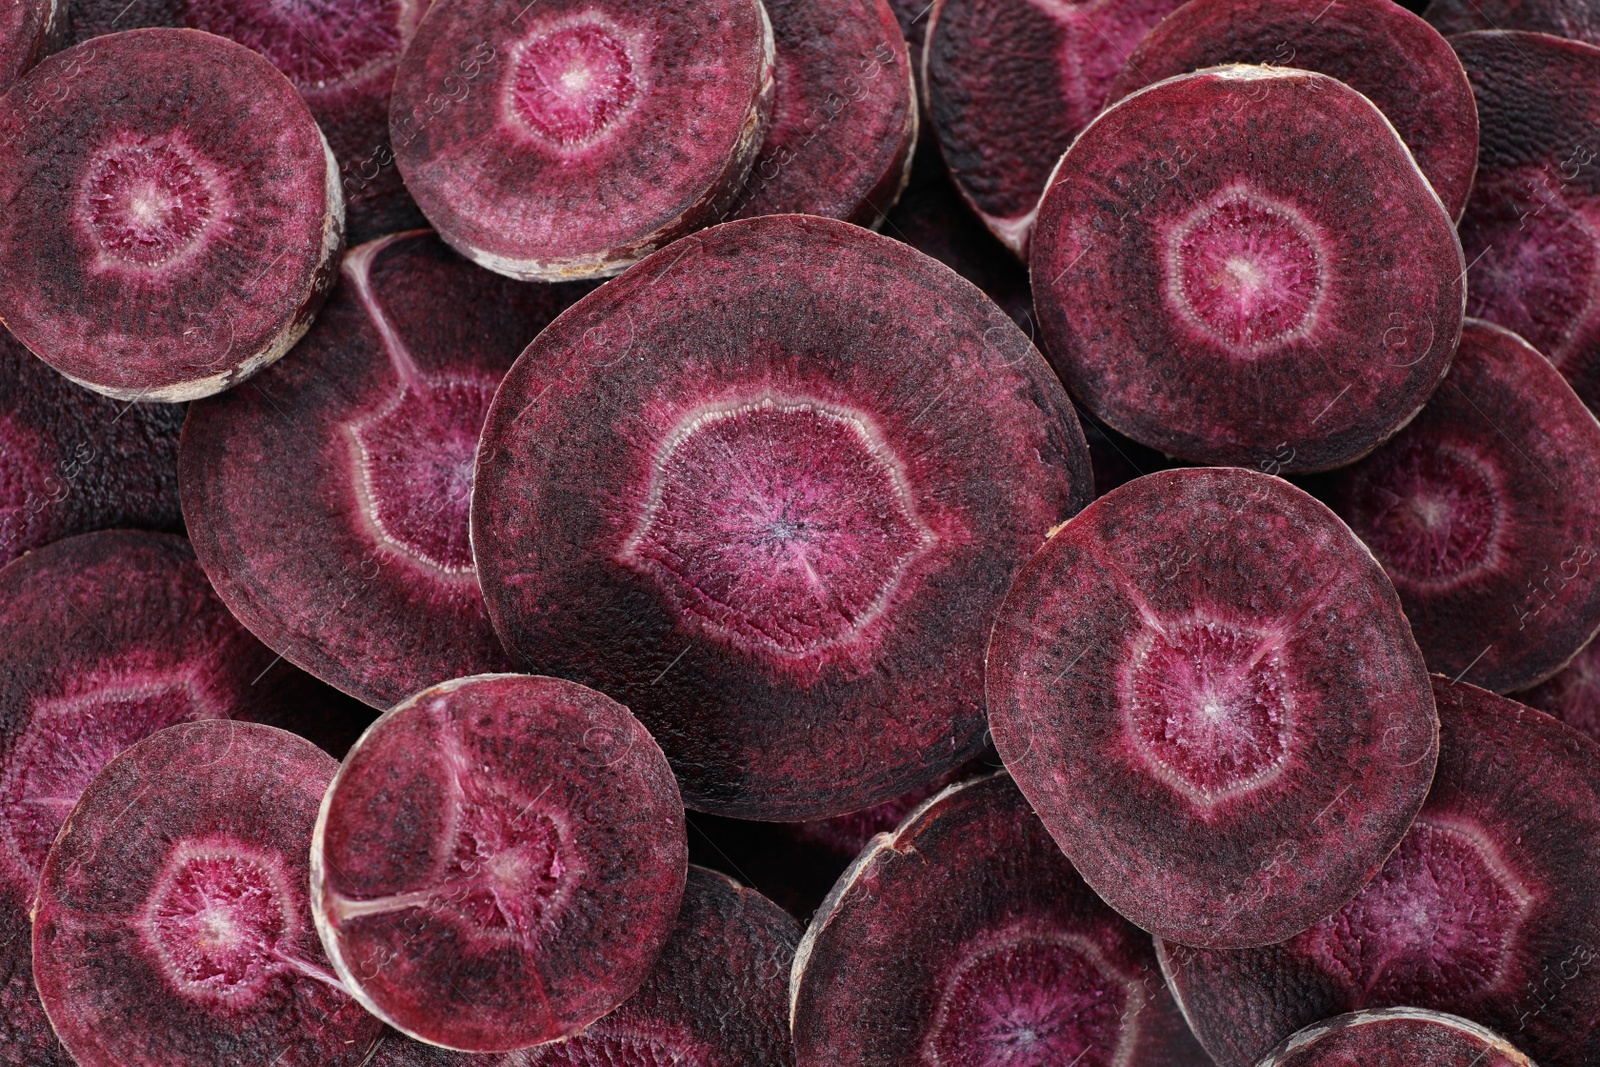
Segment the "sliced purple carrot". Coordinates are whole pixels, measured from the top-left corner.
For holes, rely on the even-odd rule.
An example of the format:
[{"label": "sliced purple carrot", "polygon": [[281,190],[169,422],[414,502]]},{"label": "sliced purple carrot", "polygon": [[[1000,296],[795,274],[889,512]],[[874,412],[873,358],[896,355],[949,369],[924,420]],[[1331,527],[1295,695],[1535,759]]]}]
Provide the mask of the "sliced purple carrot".
[{"label": "sliced purple carrot", "polygon": [[724,218],[742,218],[768,214],[799,213],[837,218],[877,228],[907,183],[917,140],[917,102],[910,57],[888,0],[765,0],[776,41],[776,96],[766,138],[741,192]]},{"label": "sliced purple carrot", "polygon": [[517,279],[555,281],[613,275],[674,239],[717,220],[733,203],[760,148],[773,105],[775,38],[761,0],[705,0],[685,5],[636,0],[441,0],[433,4],[401,61],[391,104],[391,135],[401,172],[422,210],[444,239],[473,262]]},{"label": "sliced purple carrot", "polygon": [[1206,947],[1241,947],[1281,942],[1338,909],[1375,875],[1423,805],[1437,758],[1438,724],[1428,676],[1393,587],[1371,555],[1327,507],[1280,479],[1230,467],[1161,471],[1135,480],[1102,497],[1054,534],[1017,577],[995,624],[987,661],[988,707],[996,748],[1054,837],[1096,893],[1139,926],[1171,941]]},{"label": "sliced purple carrot", "polygon": [[428,6],[415,0],[322,0],[314,4],[286,4],[273,0],[70,0],[74,44],[117,31],[151,27],[188,27],[227,37],[266,56],[300,91],[340,163],[350,244],[423,225],[423,217],[403,186],[388,137],[389,98],[399,57]]},{"label": "sliced purple carrot", "polygon": [[386,708],[430,685],[460,676],[510,669],[482,602],[468,539],[468,512],[477,440],[494,391],[516,355],[578,292],[568,288],[515,283],[465,262],[428,232],[384,238],[352,250],[344,259],[341,285],[316,325],[289,359],[241,389],[193,405],[185,430],[180,472],[189,533],[223,600],[262,640],[308,671],[377,708]]},{"label": "sliced purple carrot", "polygon": [[1062,158],[1041,206],[1032,252],[1033,291],[1046,350],[1072,394],[1098,418],[1142,444],[1183,459],[1292,473],[1333,469],[1368,453],[1412,418],[1444,377],[1459,336],[1465,298],[1462,251],[1449,215],[1388,120],[1363,96],[1325,74],[1235,64],[1171,78],[1130,95],[1101,114]]},{"label": "sliced purple carrot", "polygon": [[1442,729],[1440,760],[1433,788],[1417,819],[1375,879],[1339,911],[1285,943],[1247,951],[1199,951],[1161,944],[1162,963],[1195,1030],[1220,1067],[1249,1067],[1295,1030],[1338,1012],[1408,1005],[1458,1014],[1496,1030],[1546,1067],[1582,1067],[1600,1056],[1600,971],[1595,967],[1600,918],[1588,904],[1600,890],[1600,745],[1548,716],[1469,685],[1433,678]]},{"label": "sliced purple carrot", "polygon": [[1468,1021],[1434,1012],[1402,1008],[1349,1014],[1306,1028],[1261,1062],[1260,1067],[1534,1067],[1533,1063],[1498,1035]]},{"label": "sliced purple carrot", "polygon": [[1332,76],[1366,96],[1394,126],[1454,220],[1461,218],[1478,160],[1478,124],[1472,90],[1459,59],[1438,30],[1391,0],[1188,0],[1141,40],[1109,88],[1108,102],[1114,102],[1143,87],[1172,76],[1231,63],[1265,64],[1311,70]]},{"label": "sliced purple carrot", "polygon": [[209,720],[162,729],[111,760],[87,787],[46,858],[34,912],[34,972],[49,1019],[78,1067],[353,1067],[364,1062],[382,1031],[379,1022],[362,1010],[330,973],[307,908],[308,844],[320,800],[338,766],[332,758],[291,733],[256,724]]},{"label": "sliced purple carrot", "polygon": [[278,359],[304,334],[333,281],[345,220],[336,164],[309,110],[288,80],[262,56],[225,39],[192,30],[145,29],[98,38],[45,59],[0,99],[0,200],[36,206],[16,213],[0,237],[0,257],[8,264],[0,291],[0,317],[17,338],[62,373],[85,386],[123,400],[180,401],[218,393]]},{"label": "sliced purple carrot", "polygon": [[682,804],[666,760],[643,726],[622,706],[592,690],[556,678],[483,674],[425,690],[382,716],[348,754],[323,803],[311,849],[311,899],[317,927],[337,972],[368,1010],[411,1037],[465,1052],[506,1052],[573,1037],[631,996],[646,978],[670,936],[683,891],[687,863]]},{"label": "sliced purple carrot", "polygon": [[1600,103],[1600,47],[1537,33],[1489,31],[1461,35],[1450,39],[1468,73],[1478,105],[1481,141],[1478,174],[1459,230],[1468,268],[1468,313],[1513,330],[1551,360],[1590,408],[1600,407],[1600,308],[1591,296],[1600,279],[1600,138],[1591,119]]},{"label": "sliced purple carrot", "polygon": [[292,722],[301,729],[326,731],[341,710],[325,698],[334,695],[277,659],[234,620],[212,590],[187,543],[169,534],[105,531],[61,540],[23,556],[0,570],[0,659],[0,733],[0,1061],[50,1067],[71,1062],[57,1045],[32,984],[28,912],[50,844],[91,778],[119,752],[164,726],[204,719],[239,718]]},{"label": "sliced purple carrot", "polygon": [[480,581],[496,629],[522,664],[586,683],[628,704],[661,742],[693,808],[739,817],[794,820],[827,817],[890,799],[972,757],[983,743],[982,654],[992,616],[1011,578],[1047,532],[1090,498],[1088,456],[1068,398],[1037,352],[998,307],[948,269],[901,243],[834,220],[792,215],[734,221],[686,239],[576,303],[520,357],[496,396],[480,447],[471,523]]},{"label": "sliced purple carrot", "polygon": [[368,1067],[659,1067],[680,1063],[723,1067],[792,1067],[794,1055],[787,1022],[787,978],[801,931],[795,921],[765,897],[711,871],[691,866],[674,931],[644,984],[630,999],[571,1039],[524,1052],[485,1056],[451,1051],[393,1034],[387,1036]]},{"label": "sliced purple carrot", "polygon": [[1156,966],[1151,940],[1099,900],[1073,869],[1008,776],[1002,774],[949,788],[912,813],[894,833],[879,835],[837,883],[802,940],[791,979],[792,1026],[800,1064],[840,1067],[1047,1067],[1076,1063],[1080,1067],[1197,1067],[1208,1062],[1182,1019]]},{"label": "sliced purple carrot", "polygon": [[1376,556],[1395,585],[1429,669],[1498,692],[1525,688],[1553,675],[1600,631],[1600,497],[1587,489],[1600,484],[1600,423],[1545,358],[1515,334],[1486,322],[1468,320],[1459,350],[1444,383],[1417,418],[1371,456],[1332,475],[1330,503]]},{"label": "sliced purple carrot", "polygon": [[923,102],[956,185],[994,235],[1024,259],[1039,202],[1059,157],[1104,106],[1111,82],[1141,37],[1177,7],[1181,0],[1118,0],[1089,4],[1011,0],[939,0],[929,13],[922,63]]}]

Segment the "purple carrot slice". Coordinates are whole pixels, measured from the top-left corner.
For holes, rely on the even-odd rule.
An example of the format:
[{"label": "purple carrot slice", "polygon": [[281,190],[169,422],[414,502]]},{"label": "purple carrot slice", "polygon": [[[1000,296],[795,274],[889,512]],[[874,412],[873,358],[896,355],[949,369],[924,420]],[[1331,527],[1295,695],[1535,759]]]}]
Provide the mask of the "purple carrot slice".
[{"label": "purple carrot slice", "polygon": [[910,57],[889,0],[765,0],[776,42],[776,97],[766,138],[741,192],[723,219],[796,212],[835,218],[877,228],[908,182],[917,135],[917,101]]},{"label": "purple carrot slice", "polygon": [[1091,4],[1005,0],[942,0],[932,5],[922,59],[923,99],[944,158],[963,195],[994,234],[1024,259],[1041,197],[1060,156],[1103,107],[1110,84],[1140,38],[1179,5],[1180,0],[1114,0]]},{"label": "purple carrot slice", "polygon": [[1059,850],[1008,776],[1001,774],[949,788],[912,813],[894,833],[879,835],[837,883],[802,940],[791,979],[792,1025],[800,1066],[985,1067],[1002,1064],[1030,1067],[1075,1063],[1082,1067],[1198,1067],[1208,1062],[1178,1012],[1157,968],[1150,939],[1097,899]]},{"label": "purple carrot slice", "polygon": [[1538,33],[1492,31],[1459,35],[1451,40],[1469,75],[1478,105],[1481,143],[1477,177],[1460,229],[1468,270],[1468,313],[1511,329],[1548,357],[1590,408],[1600,407],[1600,313],[1590,295],[1600,276],[1600,141],[1590,117],[1600,100],[1600,48]]},{"label": "purple carrot slice", "polygon": [[[186,27],[224,36],[261,53],[288,77],[304,98],[341,165],[341,184],[346,202],[347,230],[351,244],[423,225],[423,217],[403,186],[388,137],[389,99],[399,58],[427,7],[416,0],[321,0],[314,4],[288,4],[268,0],[71,0],[73,42],[77,43],[112,32],[149,27]],[[454,83],[446,91],[461,92]]]},{"label": "purple carrot slice", "polygon": [[794,1055],[787,1023],[787,978],[801,931],[796,921],[760,894],[711,871],[691,865],[675,929],[648,978],[633,997],[573,1038],[531,1050],[499,1056],[476,1056],[427,1045],[394,1033],[386,1037],[369,1067],[594,1067],[601,1065],[653,1067],[683,1062],[732,1067],[793,1067]]},{"label": "purple carrot slice", "polygon": [[986,681],[990,719],[998,751],[1054,837],[1096,893],[1139,926],[1171,941],[1206,947],[1241,947],[1281,942],[1338,909],[1376,874],[1423,804],[1437,758],[1438,724],[1427,673],[1392,586],[1373,557],[1328,508],[1281,479],[1233,468],[1196,468],[1153,473],[1106,494],[1055,533],[1017,577],[994,626]]},{"label": "purple carrot slice", "polygon": [[463,261],[428,232],[383,238],[347,253],[340,286],[315,326],[289,359],[245,387],[193,405],[185,430],[180,473],[190,535],[219,592],[240,620],[289,660],[375,707],[388,708],[423,688],[452,678],[510,669],[482,601],[468,538],[468,510],[477,440],[494,391],[517,354],[580,291],[512,282]]},{"label": "purple carrot slice", "polygon": [[666,759],[644,728],[622,705],[572,682],[519,675],[483,675],[451,681],[417,694],[381,717],[348,754],[324,801],[312,844],[311,901],[318,930],[339,975],[369,1011],[413,1038],[465,1052],[506,1052],[572,1037],[627,999],[643,983],[672,932],[684,886],[687,857],[682,805]]},{"label": "purple carrot slice", "polygon": [[1067,397],[1041,357],[1000,309],[948,269],[903,244],[837,221],[788,215],[731,222],[686,239],[576,303],[520,357],[497,394],[481,442],[471,521],[479,577],[498,633],[525,665],[586,683],[628,704],[663,744],[692,808],[745,818],[800,820],[838,815],[894,797],[972,757],[983,743],[982,656],[989,624],[1011,578],[1050,528],[1079,509],[1092,493],[1086,448]]},{"label": "purple carrot slice", "polygon": [[256,724],[210,719],[162,729],[116,757],[91,781],[47,855],[34,912],[34,972],[52,1025],[79,1067],[205,1067],[221,1063],[243,1067],[355,1067],[368,1057],[382,1029],[333,978],[312,927],[306,897],[308,844],[319,801],[338,767],[332,758],[292,733]]},{"label": "purple carrot slice", "polygon": [[113,756],[150,734],[173,724],[215,718],[290,720],[307,730],[322,727],[338,710],[312,680],[281,663],[234,620],[212,591],[188,544],[174,535],[117,530],[59,540],[0,568],[0,679],[0,860],[0,1061],[43,1067],[63,1067],[71,1062],[56,1042],[33,987],[28,912],[50,844],[88,782]]},{"label": "purple carrot slice", "polygon": [[1461,1015],[1498,1031],[1546,1067],[1580,1067],[1600,1055],[1600,981],[1594,966],[1600,918],[1588,904],[1600,890],[1600,745],[1544,714],[1475,687],[1436,676],[1433,682],[1443,731],[1435,784],[1418,818],[1376,878],[1339,911],[1287,942],[1248,951],[1199,951],[1160,944],[1163,965],[1193,1027],[1220,1067],[1249,1067],[1289,1033],[1329,1015],[1361,1009],[1409,1005]]},{"label": "purple carrot slice", "polygon": [[1108,102],[1114,102],[1143,87],[1172,76],[1230,63],[1263,64],[1311,70],[1332,76],[1366,96],[1395,127],[1453,219],[1459,219],[1466,204],[1477,162],[1478,126],[1472,90],[1459,59],[1438,30],[1391,0],[1188,0],[1141,40],[1109,87]]},{"label": "purple carrot slice", "polygon": [[180,401],[218,393],[278,359],[304,334],[332,283],[343,233],[343,208],[336,163],[304,102],[287,79],[260,55],[222,38],[192,30],[146,29],[105,36],[59,53],[38,65],[0,99],[0,199],[38,206],[18,213],[0,235],[0,256],[7,264],[0,300],[3,323],[31,350],[81,385],[123,400]]},{"label": "purple carrot slice", "polygon": [[1590,641],[1600,627],[1600,498],[1584,490],[1600,483],[1600,423],[1546,359],[1516,335],[1486,322],[1468,320],[1456,358],[1443,385],[1413,422],[1368,458],[1333,475],[1330,504],[1377,556],[1396,587],[1420,648],[1431,670],[1499,692],[1525,688],[1553,675]]},{"label": "purple carrot slice", "polygon": [[1288,69],[1230,65],[1168,79],[1133,94],[1102,113],[1062,158],[1042,203],[1031,257],[1035,300],[1047,352],[1072,394],[1102,421],[1144,445],[1183,459],[1293,473],[1332,469],[1365,455],[1413,417],[1442,379],[1458,341],[1464,301],[1461,249],[1449,216],[1389,122],[1360,94],[1325,75]]},{"label": "purple carrot slice", "polygon": [[155,404],[126,405],[78,387],[47,366],[7,333],[0,329],[0,566],[25,552],[75,534],[120,527],[175,531],[183,528],[177,489],[178,442],[185,410],[177,405]]},{"label": "purple carrot slice", "polygon": [[1351,1013],[1306,1028],[1261,1062],[1260,1067],[1534,1067],[1532,1062],[1496,1034],[1470,1022],[1444,1014],[1407,1008]]},{"label": "purple carrot slice", "polygon": [[391,104],[391,136],[406,185],[441,236],[467,258],[514,279],[554,281],[612,276],[676,238],[718,220],[732,206],[761,145],[774,102],[774,31],[760,0],[702,0],[689,4],[665,4],[652,0],[544,0],[531,8],[522,0],[438,0],[429,11],[400,63]]}]

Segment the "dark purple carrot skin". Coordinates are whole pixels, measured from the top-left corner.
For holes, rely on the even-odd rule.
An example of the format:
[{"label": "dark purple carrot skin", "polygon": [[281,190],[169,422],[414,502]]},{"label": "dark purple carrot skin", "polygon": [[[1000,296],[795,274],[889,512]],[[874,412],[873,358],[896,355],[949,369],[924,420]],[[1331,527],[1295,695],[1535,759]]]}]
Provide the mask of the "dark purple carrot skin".
[{"label": "dark purple carrot skin", "polygon": [[385,709],[425,687],[456,677],[511,668],[490,625],[469,548],[467,515],[477,440],[494,391],[515,357],[583,288],[516,283],[463,261],[429,232],[414,232],[369,243],[346,254],[340,287],[294,356],[238,390],[191,405],[179,469],[191,539],[225,602],[254,632],[293,663],[376,708]]},{"label": "dark purple carrot skin", "polygon": [[798,213],[832,217],[877,229],[907,183],[918,138],[917,103],[911,59],[888,0],[766,0],[776,42],[777,85],[772,115],[762,147],[738,196],[719,221],[769,214]]},{"label": "dark purple carrot skin", "polygon": [[[1090,492],[1088,456],[1066,395],[1032,347],[1001,310],[951,271],[902,244],[829,219],[774,216],[725,224],[676,245],[570,308],[518,361],[497,396],[481,444],[472,525],[480,579],[498,632],[523,663],[584,681],[634,707],[673,760],[691,807],[737,817],[791,820],[826,817],[889,799],[972,757],[982,744],[981,647],[1003,588],[1046,531],[1079,508]],[[819,600],[783,555],[764,556],[765,532],[802,554],[829,592]],[[716,460],[726,443],[749,462],[732,468]]]},{"label": "dark purple carrot skin", "polygon": [[1469,319],[1447,378],[1417,418],[1369,457],[1330,476],[1329,503],[1373,551],[1394,583],[1430,670],[1501,693],[1531,686],[1555,673],[1600,630],[1600,502],[1586,487],[1600,483],[1600,423],[1546,359],[1521,339],[1494,324]]},{"label": "dark purple carrot skin", "polygon": [[601,694],[560,679],[503,674],[460,679],[423,691],[384,715],[353,748],[328,791],[311,845],[311,897],[317,928],[340,977],[371,1012],[412,1037],[468,1052],[506,1052],[570,1038],[630,997],[643,983],[672,932],[688,868],[682,803],[664,755],[629,710]]},{"label": "dark purple carrot skin", "polygon": [[951,787],[908,817],[894,833],[880,835],[841,878],[806,932],[791,981],[792,1025],[800,1064],[981,1067],[1008,1062],[1030,1063],[1201,1067],[1208,1062],[1178,1012],[1156,967],[1149,938],[1108,908],[1078,876],[1004,773]]},{"label": "dark purple carrot skin", "polygon": [[175,532],[183,528],[177,490],[177,446],[185,408],[166,404],[129,405],[96,394],[68,381],[5,332],[0,330],[0,453],[6,456],[0,488],[0,566],[25,552],[65,537],[101,529],[134,528]]},{"label": "dark purple carrot skin", "polygon": [[1455,1016],[1409,1008],[1351,1013],[1307,1027],[1262,1061],[1260,1067],[1465,1067],[1534,1067],[1530,1060],[1495,1033]]},{"label": "dark purple carrot skin", "polygon": [[94,390],[127,401],[186,401],[225,390],[278,359],[305,333],[336,277],[345,220],[334,160],[304,101],[285,77],[263,57],[227,39],[188,29],[142,29],[97,38],[47,58],[0,98],[0,141],[9,146],[0,169],[0,198],[51,207],[18,213],[0,239],[9,268],[0,295],[0,316],[15,336],[59,371]]},{"label": "dark purple carrot skin", "polygon": [[162,729],[116,757],[93,779],[48,854],[34,911],[34,973],[51,1022],[79,1067],[209,1067],[214,1064],[355,1067],[367,1058],[382,1029],[334,980],[313,928],[306,901],[308,842],[320,800],[338,765],[303,738],[259,724],[207,719]]},{"label": "dark purple carrot skin", "polygon": [[931,8],[921,62],[922,101],[945,159],[964,197],[1000,240],[1025,259],[1038,203],[1058,158],[1103,107],[1110,83],[1138,40],[1179,4],[1173,0],[1120,0],[1091,9],[1074,5],[1041,5],[1022,0],[942,0]]},{"label": "dark purple carrot skin", "polygon": [[1459,230],[1468,265],[1468,313],[1513,330],[1550,359],[1591,409],[1600,407],[1600,316],[1589,296],[1600,270],[1600,164],[1600,136],[1592,125],[1593,101],[1600,98],[1600,47],[1543,34],[1509,30],[1467,33],[1450,38],[1471,80],[1479,112],[1481,141],[1478,174]]},{"label": "dark purple carrot skin", "polygon": [[70,1063],[51,1030],[33,987],[28,912],[48,847],[85,785],[113,756],[161,727],[200,719],[239,718],[291,724],[334,744],[341,714],[336,695],[277,659],[232,618],[212,590],[186,541],[172,535],[129,531],[103,531],[53,542],[0,569],[0,629],[7,633],[0,655],[0,869],[0,1060],[53,1067]]},{"label": "dark purple carrot skin", "polygon": [[677,923],[652,972],[634,996],[574,1039],[525,1052],[502,1056],[465,1054],[423,1044],[393,1032],[386,1036],[369,1067],[588,1067],[597,1064],[660,1064],[678,1061],[748,1067],[791,1067],[795,1059],[788,1031],[787,979],[801,931],[794,919],[762,895],[710,870],[691,866]]},{"label": "dark purple carrot skin", "polygon": [[71,0],[71,43],[79,43],[107,33],[146,27],[189,27],[225,36],[267,56],[301,92],[340,163],[342,189],[346,202],[348,244],[355,245],[386,234],[417,228],[426,223],[400,179],[388,135],[389,100],[398,59],[426,8],[409,0],[341,0],[312,7],[289,7],[263,0]]},{"label": "dark purple carrot skin", "polygon": [[1189,945],[1240,947],[1281,942],[1351,899],[1382,865],[1423,804],[1436,759],[1438,725],[1425,667],[1392,586],[1373,557],[1327,507],[1280,479],[1235,468],[1200,468],[1152,473],[1105,495],[1057,531],[1017,577],[996,622],[987,660],[988,710],[996,747],[1046,825],[1087,881],[1107,902],[1144,928]]},{"label": "dark purple carrot skin", "polygon": [[1114,429],[1168,455],[1283,474],[1333,469],[1365,455],[1412,418],[1443,378],[1459,337],[1465,295],[1460,245],[1449,216],[1391,126],[1366,99],[1325,74],[1233,65],[1185,75],[1147,87],[1103,112],[1063,156],[1041,205],[1031,262],[1035,304],[1046,352],[1077,400]]},{"label": "dark purple carrot skin", "polygon": [[1342,1012],[1409,1005],[1461,1015],[1502,1034],[1543,1066],[1572,1067],[1594,1063],[1600,1052],[1600,970],[1595,967],[1600,921],[1589,903],[1600,890],[1600,744],[1535,709],[1438,675],[1433,681],[1442,728],[1440,759],[1432,790],[1415,823],[1377,877],[1337,913],[1283,944],[1247,951],[1198,951],[1161,943],[1162,964],[1194,1028],[1220,1067],[1248,1067],[1298,1028]]},{"label": "dark purple carrot skin", "polygon": [[[402,59],[391,104],[391,136],[406,185],[445,241],[479,265],[522,280],[556,281],[613,276],[670,241],[717,221],[732,206],[760,147],[773,106],[775,61],[771,24],[758,0],[709,0],[691,5],[663,5],[644,0],[544,0],[532,11],[516,0],[453,0],[432,6]],[[564,87],[570,73],[580,87]]]},{"label": "dark purple carrot skin", "polygon": [[1453,219],[1459,219],[1468,199],[1478,155],[1477,117],[1472,91],[1458,58],[1439,32],[1392,0],[1347,0],[1329,7],[1325,0],[1189,0],[1138,42],[1108,90],[1108,104],[1166,77],[1229,63],[1254,63],[1314,70],[1334,77],[1367,96],[1394,125]]}]

